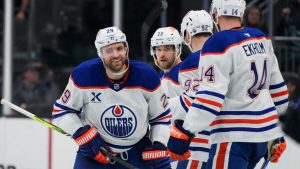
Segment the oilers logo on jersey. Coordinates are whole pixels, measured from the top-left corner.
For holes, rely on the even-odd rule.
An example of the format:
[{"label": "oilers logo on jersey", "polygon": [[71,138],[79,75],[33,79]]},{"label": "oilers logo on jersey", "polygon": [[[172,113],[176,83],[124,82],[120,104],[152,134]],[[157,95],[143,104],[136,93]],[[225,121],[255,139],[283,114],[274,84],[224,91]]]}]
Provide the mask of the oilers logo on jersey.
[{"label": "oilers logo on jersey", "polygon": [[133,134],[136,129],[137,124],[137,120],[135,115],[131,109],[123,105],[113,105],[106,109],[102,114],[100,121],[102,126],[106,133],[114,137],[123,138],[124,138],[128,137]]}]

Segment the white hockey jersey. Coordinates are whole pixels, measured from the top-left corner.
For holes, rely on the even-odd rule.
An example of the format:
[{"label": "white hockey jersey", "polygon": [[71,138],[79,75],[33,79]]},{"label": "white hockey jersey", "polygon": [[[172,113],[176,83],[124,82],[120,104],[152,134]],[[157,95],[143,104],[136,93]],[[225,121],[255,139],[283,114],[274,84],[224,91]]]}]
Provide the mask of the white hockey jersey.
[{"label": "white hockey jersey", "polygon": [[196,93],[199,89],[199,83],[200,79],[199,72],[198,67],[199,69],[199,65],[201,50],[191,53],[191,54],[185,58],[181,65],[179,72],[179,81],[184,88],[184,92],[190,97],[194,98],[196,95]]},{"label": "white hockey jersey", "polygon": [[[201,50],[198,51],[193,53],[192,53],[188,56],[185,59],[182,63],[180,67],[179,74],[179,80],[180,84],[184,87],[184,95],[179,96],[179,103],[176,103],[180,106],[176,109],[178,110],[181,106],[181,111],[183,111],[182,115],[183,116],[178,118],[180,119],[184,119],[192,102],[196,95],[196,93],[199,89],[200,76],[199,75],[199,65]],[[207,161],[210,148],[209,140],[210,132],[207,130],[203,130],[203,131],[196,133],[195,132],[195,136],[192,140],[190,145],[189,150],[191,154],[190,160],[198,160],[206,162]]]},{"label": "white hockey jersey", "polygon": [[200,84],[201,88],[198,92],[186,117],[183,127],[191,132],[196,133],[210,126],[211,132],[210,140],[212,144],[223,142],[263,142],[277,138],[283,135],[278,125],[278,116],[277,112],[283,112],[287,108],[288,100],[288,94],[287,89],[279,69],[276,57],[274,53],[271,40],[263,33],[257,29],[253,28],[241,28],[222,31],[211,36],[204,45],[201,56],[200,69],[203,69],[202,81]]},{"label": "white hockey jersey", "polygon": [[102,137],[114,153],[124,152],[128,150],[146,135],[150,125],[150,136],[153,141],[158,141],[166,145],[169,137],[169,132],[171,121],[171,113],[168,107],[168,101],[161,86],[159,77],[155,71],[148,65],[144,63],[136,61],[130,61],[129,69],[122,81],[116,82],[110,80],[107,77],[101,60],[97,58],[84,62],[74,69],[71,75],[67,86],[61,98],[54,103],[53,114],[54,124],[60,127],[68,133],[72,134],[81,127],[88,124],[96,127]]}]

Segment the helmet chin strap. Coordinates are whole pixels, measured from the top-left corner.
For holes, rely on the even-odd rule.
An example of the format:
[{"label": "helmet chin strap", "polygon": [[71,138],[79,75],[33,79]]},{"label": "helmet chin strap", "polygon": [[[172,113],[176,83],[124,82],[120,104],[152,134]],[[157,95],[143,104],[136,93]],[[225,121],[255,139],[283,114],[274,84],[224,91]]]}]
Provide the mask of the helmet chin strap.
[{"label": "helmet chin strap", "polygon": [[185,32],[189,34],[190,38],[190,42],[186,42],[185,38],[184,37],[184,42],[189,49],[192,53],[194,52],[191,45],[192,36],[187,32]]},{"label": "helmet chin strap", "polygon": [[194,52],[191,46],[191,43],[186,43],[187,46],[192,53]]},{"label": "helmet chin strap", "polygon": [[[215,14],[212,14],[212,20],[215,27],[218,33],[220,31],[219,26],[219,25],[218,21],[219,23],[218,18],[218,12],[215,13],[216,16],[214,19],[213,15]],[[216,18],[216,21],[215,19]]]}]

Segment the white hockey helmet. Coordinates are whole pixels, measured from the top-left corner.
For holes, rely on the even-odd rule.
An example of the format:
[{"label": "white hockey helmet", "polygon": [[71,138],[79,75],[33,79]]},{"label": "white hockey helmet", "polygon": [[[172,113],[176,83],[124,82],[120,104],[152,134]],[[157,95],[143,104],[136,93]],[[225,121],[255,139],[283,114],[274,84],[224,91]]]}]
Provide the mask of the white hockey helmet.
[{"label": "white hockey helmet", "polygon": [[185,32],[187,32],[189,33],[191,37],[197,34],[202,33],[208,33],[213,34],[213,23],[210,15],[204,10],[196,10],[198,11],[191,10],[185,15],[181,23],[181,34],[182,40],[185,44],[189,45],[188,44],[185,40]]},{"label": "white hockey helmet", "polygon": [[111,72],[112,75],[117,76],[121,76],[125,74],[129,68],[129,59],[128,55],[129,51],[129,47],[127,42],[126,39],[126,35],[118,28],[114,26],[113,27],[109,27],[102,29],[99,30],[97,34],[96,39],[94,43],[97,50],[97,52],[98,56],[102,59],[104,66],[107,67],[103,59],[102,52],[101,48],[111,44],[122,42],[124,42],[127,49],[126,56],[126,60],[127,58],[128,65],[125,70],[121,71],[117,73],[113,72],[108,68],[107,70]]},{"label": "white hockey helmet", "polygon": [[179,33],[176,28],[170,27],[163,27],[156,30],[151,39],[151,46],[150,51],[152,56],[155,57],[155,54],[154,47],[164,45],[173,45],[175,46],[175,50],[177,54],[177,56],[180,56],[181,52],[181,38]]},{"label": "white hockey helmet", "polygon": [[129,51],[127,40],[126,42],[126,35],[118,28],[114,26],[113,27],[109,27],[102,29],[99,30],[97,34],[96,39],[94,43],[98,53],[99,57],[102,58],[101,53],[101,48],[108,45],[120,42],[124,42],[127,48],[127,55]]},{"label": "white hockey helmet", "polygon": [[213,0],[211,5],[211,9],[210,13],[211,15],[215,12],[217,13],[217,17],[220,16],[233,16],[243,18],[244,12],[246,8],[246,4],[245,0]]}]

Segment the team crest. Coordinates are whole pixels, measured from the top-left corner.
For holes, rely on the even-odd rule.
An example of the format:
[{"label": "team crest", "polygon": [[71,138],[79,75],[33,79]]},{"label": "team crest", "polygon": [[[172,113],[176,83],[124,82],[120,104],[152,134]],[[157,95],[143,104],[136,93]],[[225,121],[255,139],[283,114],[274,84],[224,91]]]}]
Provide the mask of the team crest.
[{"label": "team crest", "polygon": [[129,137],[129,136],[133,134],[136,129],[137,124],[136,117],[131,109],[123,105],[113,105],[104,111],[101,117],[101,124],[104,130],[110,135],[114,137],[123,138]]}]

